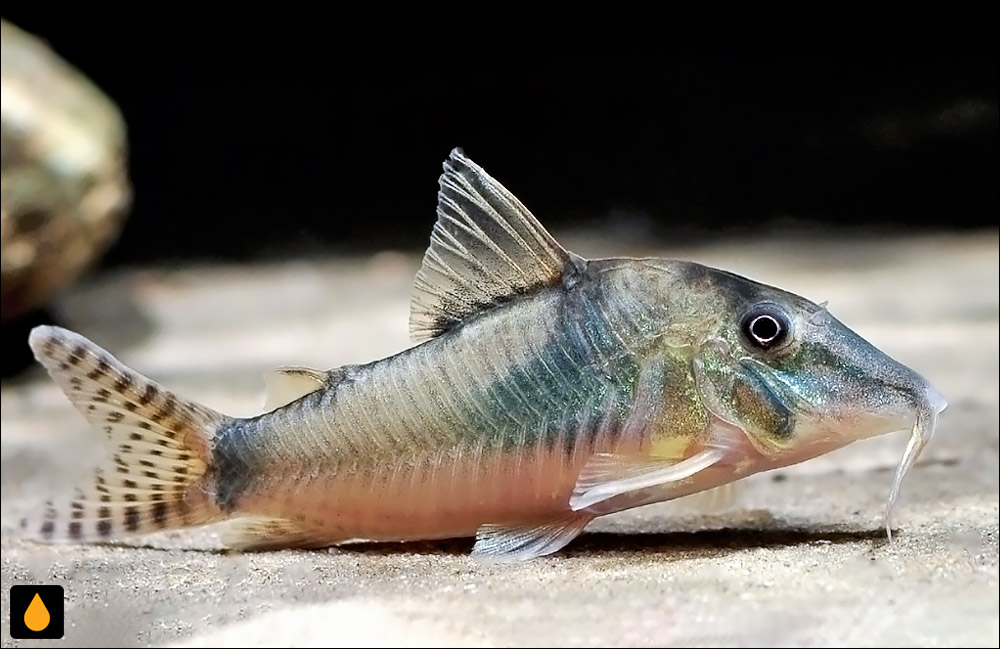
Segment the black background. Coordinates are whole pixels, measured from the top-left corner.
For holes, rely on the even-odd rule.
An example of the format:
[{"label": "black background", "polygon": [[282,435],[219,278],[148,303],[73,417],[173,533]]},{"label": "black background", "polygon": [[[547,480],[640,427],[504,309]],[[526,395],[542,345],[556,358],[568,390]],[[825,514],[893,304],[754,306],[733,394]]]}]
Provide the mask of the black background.
[{"label": "black background", "polygon": [[584,225],[621,235],[672,241],[801,229],[844,235],[918,229],[996,227],[998,209],[998,68],[995,50],[965,46],[856,51],[626,50],[502,47],[472,34],[450,45],[351,38],[352,25],[257,22],[251,25],[140,14],[113,19],[95,14],[72,16],[37,5],[6,11],[5,18],[43,37],[105,90],[120,105],[129,126],[134,207],[121,238],[103,263],[139,265],[161,261],[255,259],[394,248],[420,251],[430,235],[440,166],[452,147],[461,146],[550,226]]}]

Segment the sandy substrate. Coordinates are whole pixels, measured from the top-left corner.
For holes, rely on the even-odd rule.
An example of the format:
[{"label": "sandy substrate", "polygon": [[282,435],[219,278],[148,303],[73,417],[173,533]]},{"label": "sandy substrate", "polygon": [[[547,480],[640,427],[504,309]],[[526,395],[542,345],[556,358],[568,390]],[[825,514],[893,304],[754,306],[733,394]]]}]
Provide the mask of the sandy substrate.
[{"label": "sandy substrate", "polygon": [[[803,464],[748,479],[734,509],[708,516],[664,503],[597,520],[579,539],[558,555],[516,565],[484,566],[468,560],[469,540],[245,555],[221,553],[215,529],[160,535],[129,546],[44,546],[18,538],[13,525],[22,514],[98,462],[99,442],[41,370],[2,385],[2,518],[3,646],[20,646],[9,637],[9,586],[18,583],[58,583],[66,587],[66,638],[62,641],[19,643],[27,646],[266,645],[303,646],[490,646],[845,645],[998,646],[998,241],[996,232],[970,235],[832,242],[770,241],[673,250],[631,250],[584,238],[565,243],[585,255],[653,254],[694,259],[829,302],[832,313],[890,354],[928,377],[950,401],[935,438],[904,484],[893,543],[884,542],[883,505],[906,433],[864,442]],[[386,356],[408,346],[406,327],[410,280],[420,260],[415,256],[383,254],[368,258],[253,266],[146,270],[99,277],[66,297],[58,306],[59,323],[85,333],[135,368],[181,393],[232,415],[254,415],[261,407],[263,370],[293,363],[327,368]]]}]

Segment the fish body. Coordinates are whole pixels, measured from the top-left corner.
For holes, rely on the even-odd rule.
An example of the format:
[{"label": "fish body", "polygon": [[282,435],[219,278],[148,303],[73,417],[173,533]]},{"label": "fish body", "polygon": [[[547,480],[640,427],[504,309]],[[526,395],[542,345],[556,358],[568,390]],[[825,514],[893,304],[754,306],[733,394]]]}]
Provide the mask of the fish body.
[{"label": "fish body", "polygon": [[457,149],[452,152],[440,181],[438,220],[414,288],[410,329],[419,344],[387,359],[325,371],[282,367],[273,377],[268,411],[253,418],[232,418],[190,402],[134,372],[78,334],[53,327],[38,327],[29,340],[36,355],[86,418],[105,433],[109,458],[88,480],[23,523],[44,540],[95,541],[236,518],[226,543],[239,548],[317,547],[358,540],[397,541],[476,536],[475,556],[500,560],[527,559],[559,550],[597,516],[712,489],[757,472],[802,461],[855,441],[913,425],[914,435],[894,482],[893,501],[903,475],[931,435],[944,400],[922,377],[881,353],[815,303],[771,286],[690,262],[656,259],[585,259],[563,249],[515,197]]}]

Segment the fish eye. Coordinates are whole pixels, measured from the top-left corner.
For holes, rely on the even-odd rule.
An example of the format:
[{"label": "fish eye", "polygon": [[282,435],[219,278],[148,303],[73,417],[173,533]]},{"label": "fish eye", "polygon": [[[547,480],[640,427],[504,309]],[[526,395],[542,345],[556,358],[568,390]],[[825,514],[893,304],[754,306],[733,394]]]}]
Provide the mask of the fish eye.
[{"label": "fish eye", "polygon": [[766,303],[756,305],[744,314],[740,322],[740,332],[745,345],[751,349],[767,351],[777,348],[787,339],[790,329],[789,318],[781,308],[774,304]]}]

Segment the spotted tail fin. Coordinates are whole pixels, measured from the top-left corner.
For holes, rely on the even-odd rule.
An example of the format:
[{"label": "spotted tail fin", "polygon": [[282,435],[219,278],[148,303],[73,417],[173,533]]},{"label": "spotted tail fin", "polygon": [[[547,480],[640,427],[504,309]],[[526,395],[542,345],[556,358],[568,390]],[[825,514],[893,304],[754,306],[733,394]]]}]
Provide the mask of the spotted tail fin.
[{"label": "spotted tail fin", "polygon": [[51,501],[21,522],[27,532],[43,540],[55,542],[82,542],[105,541],[148,532],[192,526],[224,518],[214,501],[210,484],[213,435],[227,417],[208,408],[187,401],[128,368],[98,346],[78,334],[57,327],[39,326],[33,330],[28,341],[35,355],[77,409],[97,429],[103,431],[107,457],[90,477],[80,482],[67,496]]}]

